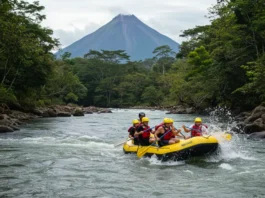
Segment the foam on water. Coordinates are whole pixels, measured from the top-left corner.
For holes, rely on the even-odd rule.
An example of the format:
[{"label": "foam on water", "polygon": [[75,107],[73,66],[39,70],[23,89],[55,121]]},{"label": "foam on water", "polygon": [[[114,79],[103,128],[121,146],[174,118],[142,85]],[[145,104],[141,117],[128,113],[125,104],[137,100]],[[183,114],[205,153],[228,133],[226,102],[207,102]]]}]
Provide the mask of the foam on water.
[{"label": "foam on water", "polygon": [[[240,197],[257,197],[264,194],[264,154],[256,151],[263,151],[265,147],[259,142],[249,142],[240,136],[234,135],[230,142],[221,141],[219,154],[208,158],[202,157],[194,160],[178,162],[172,161],[162,162],[155,157],[138,159],[135,154],[123,155],[122,146],[114,147],[115,144],[127,139],[128,134],[127,129],[131,122],[138,114],[140,110],[118,110],[112,114],[96,114],[78,118],[64,118],[44,119],[23,128],[18,132],[0,135],[1,176],[0,189],[3,196],[17,197],[22,196],[32,197],[49,195],[51,197],[87,197],[88,195],[96,197],[173,197],[177,195],[184,197]],[[210,126],[209,131],[216,132],[227,131],[234,123],[221,118],[211,121],[212,117],[203,117],[204,122]],[[196,115],[179,115],[174,115],[175,125],[190,124]],[[144,110],[152,122],[150,126],[157,124],[159,118],[166,117],[165,112]],[[102,125],[96,124],[98,120],[102,121]],[[109,130],[110,126],[114,126],[115,130]],[[69,119],[73,121],[68,123]]]},{"label": "foam on water", "polygon": [[[235,159],[252,160],[257,160],[256,158],[252,157],[252,155],[250,151],[246,147],[242,146],[242,141],[244,141],[244,139],[240,138],[238,134],[232,132],[232,128],[236,128],[237,127],[234,118],[231,113],[227,108],[215,108],[215,109],[211,111],[209,121],[210,123],[209,128],[210,134],[211,134],[217,138],[219,143],[219,150],[218,155],[208,157],[205,161],[211,162],[230,161]],[[225,132],[229,132],[232,136],[232,137],[231,141],[228,141],[220,135],[224,133]]]},{"label": "foam on water", "polygon": [[154,155],[150,158],[142,158],[142,160],[147,160],[150,164],[151,165],[155,165],[162,166],[160,165],[167,166],[177,166],[184,165],[185,163],[185,161],[172,161],[162,162],[161,160],[157,160],[159,159]]},{"label": "foam on water", "polygon": [[227,170],[233,170],[233,167],[227,163],[223,163],[218,166],[221,168]]},{"label": "foam on water", "polygon": [[86,136],[75,137],[77,136],[70,136],[62,138],[63,137],[57,138],[59,137],[29,137],[18,139],[8,138],[4,139],[0,139],[0,143],[3,144],[14,144],[14,143],[18,145],[20,144],[29,145],[38,145],[40,144],[46,146],[50,146],[59,147],[63,146],[72,147],[80,147],[98,149],[112,149],[114,148],[113,144],[111,144],[100,141],[100,139],[94,136],[90,136],[84,135]]},{"label": "foam on water", "polygon": [[236,159],[251,160],[258,160],[254,157],[253,157],[251,153],[247,148],[240,146],[242,143],[238,142],[236,136],[238,135],[233,135],[232,140],[230,141],[220,141],[218,150],[217,155],[212,155],[206,158],[206,161],[209,162],[216,162],[225,161],[227,162],[232,161]]},{"label": "foam on water", "polygon": [[192,175],[195,174],[191,171],[189,170],[185,170],[182,172],[188,173]]}]

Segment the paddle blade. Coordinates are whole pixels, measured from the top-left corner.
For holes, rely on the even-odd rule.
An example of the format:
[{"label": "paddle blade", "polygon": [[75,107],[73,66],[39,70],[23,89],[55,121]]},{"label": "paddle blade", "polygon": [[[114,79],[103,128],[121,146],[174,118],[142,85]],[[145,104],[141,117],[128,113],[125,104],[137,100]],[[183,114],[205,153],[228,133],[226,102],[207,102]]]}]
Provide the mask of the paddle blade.
[{"label": "paddle blade", "polygon": [[225,140],[230,141],[232,139],[232,135],[229,133],[225,132],[222,136]]},{"label": "paddle blade", "polygon": [[115,144],[114,147],[117,147],[122,145],[126,142],[123,141],[123,142]]},{"label": "paddle blade", "polygon": [[217,138],[219,142],[231,141],[230,140],[232,139],[232,135],[230,133],[224,132],[216,132],[212,134],[213,136]]},{"label": "paddle blade", "polygon": [[147,152],[150,147],[150,146],[146,147],[141,147],[138,149],[137,156],[139,158],[143,157]]},{"label": "paddle blade", "polygon": [[124,140],[121,142],[114,145],[114,147],[117,147],[122,145],[131,139],[129,137],[128,139],[124,141]]}]

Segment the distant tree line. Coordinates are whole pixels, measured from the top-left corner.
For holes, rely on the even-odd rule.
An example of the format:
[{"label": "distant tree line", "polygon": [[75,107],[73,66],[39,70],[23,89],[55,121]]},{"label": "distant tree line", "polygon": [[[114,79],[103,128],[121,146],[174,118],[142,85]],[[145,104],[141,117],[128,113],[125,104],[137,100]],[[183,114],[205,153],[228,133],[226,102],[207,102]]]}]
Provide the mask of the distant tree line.
[{"label": "distant tree line", "polygon": [[130,61],[130,57],[122,50],[91,50],[81,58],[70,58],[71,54],[67,52],[62,55],[60,59],[56,60],[50,51],[59,45],[58,39],[52,39],[52,29],[44,28],[39,24],[46,18],[40,12],[45,8],[37,2],[31,3],[15,0],[2,0],[0,6],[0,102],[15,106],[29,107],[43,105],[73,103],[81,105],[93,105],[105,107],[126,107],[138,105],[159,106],[166,106],[182,104],[201,109],[216,106],[226,106],[234,109],[238,108],[242,110],[249,109],[265,101],[265,3],[261,0],[237,0],[225,1],[219,0],[216,5],[211,8],[209,13],[210,25],[200,26],[184,31],[181,36],[188,39],[180,45],[180,50],[176,55],[168,45],[158,47],[153,51],[154,57],[140,61]]}]

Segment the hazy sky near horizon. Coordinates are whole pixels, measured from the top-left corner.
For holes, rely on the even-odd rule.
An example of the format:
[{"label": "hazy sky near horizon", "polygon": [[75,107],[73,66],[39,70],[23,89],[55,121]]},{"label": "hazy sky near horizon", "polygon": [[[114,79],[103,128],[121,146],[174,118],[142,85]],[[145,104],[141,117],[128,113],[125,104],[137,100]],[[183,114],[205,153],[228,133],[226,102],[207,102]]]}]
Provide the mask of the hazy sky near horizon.
[{"label": "hazy sky near horizon", "polygon": [[[110,0],[99,0],[95,1],[91,0],[40,0],[40,5],[46,6],[43,12],[46,16],[46,20],[42,24],[46,27],[48,27],[54,30],[54,37],[59,38],[63,48],[64,47],[70,45],[72,43],[93,32],[110,21],[118,14],[133,14],[143,22],[152,28],[178,42],[179,43],[184,40],[179,36],[183,30],[195,27],[197,25],[202,25],[209,24],[209,20],[205,17],[208,13],[208,8],[216,4],[216,0],[205,0],[201,1],[195,0]],[[29,0],[29,2],[33,2],[33,0]]]}]

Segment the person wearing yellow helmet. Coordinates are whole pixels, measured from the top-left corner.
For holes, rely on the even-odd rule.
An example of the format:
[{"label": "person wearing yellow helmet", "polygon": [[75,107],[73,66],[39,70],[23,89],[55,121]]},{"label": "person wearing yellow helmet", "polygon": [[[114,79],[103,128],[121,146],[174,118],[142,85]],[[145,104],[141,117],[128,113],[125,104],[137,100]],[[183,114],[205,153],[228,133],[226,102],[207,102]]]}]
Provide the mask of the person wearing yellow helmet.
[{"label": "person wearing yellow helmet", "polygon": [[134,144],[137,145],[139,144],[138,139],[139,138],[135,138],[135,134],[137,126],[140,124],[139,120],[135,119],[132,121],[132,125],[133,124],[128,130],[129,134],[129,138],[133,140],[134,140]]},{"label": "person wearing yellow helmet", "polygon": [[208,134],[208,126],[204,124],[202,124],[202,119],[200,117],[196,117],[194,121],[194,124],[189,127],[187,127],[184,125],[182,126],[185,132],[189,133],[190,131],[191,133],[191,137],[200,136],[203,134]]},{"label": "person wearing yellow helmet", "polygon": [[174,136],[178,136],[185,139],[187,138],[183,135],[180,135],[181,131],[181,129],[176,129],[173,124],[174,122],[175,121],[171,118],[170,117],[171,121],[171,125],[170,125],[172,129],[174,134],[176,135]]},{"label": "person wearing yellow helmet", "polygon": [[178,143],[180,140],[174,137],[182,130],[176,130],[173,126],[173,119],[169,118],[164,118],[163,123],[163,125],[158,128],[155,133],[155,137],[158,142],[160,146],[164,146],[170,144]]},{"label": "person wearing yellow helmet", "polygon": [[148,146],[149,145],[155,141],[155,139],[150,137],[150,132],[151,134],[152,130],[149,126],[148,124],[149,122],[149,118],[145,117],[142,117],[142,122],[136,130],[138,131],[134,134],[139,138],[139,143],[144,146]]},{"label": "person wearing yellow helmet", "polygon": [[159,124],[155,126],[155,131],[160,127],[164,125],[164,122],[168,119],[170,118],[164,118],[162,123]]}]

